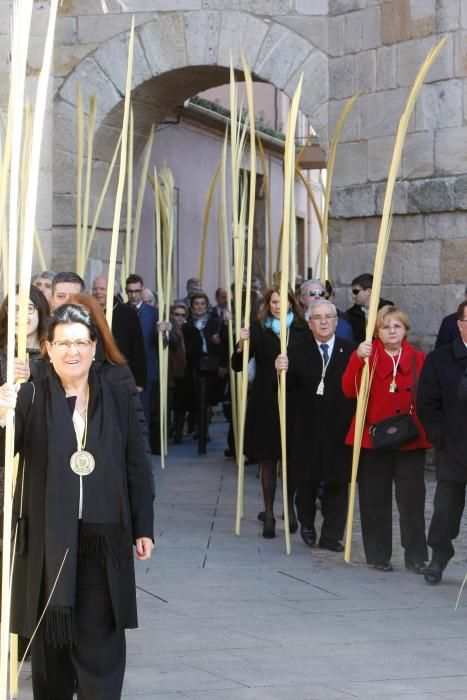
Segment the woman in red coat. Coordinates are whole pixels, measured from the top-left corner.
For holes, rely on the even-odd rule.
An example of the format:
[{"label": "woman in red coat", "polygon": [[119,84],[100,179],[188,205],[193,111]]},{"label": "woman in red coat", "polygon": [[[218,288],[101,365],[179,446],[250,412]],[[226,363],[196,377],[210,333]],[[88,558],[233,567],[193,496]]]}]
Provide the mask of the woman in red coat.
[{"label": "woman in red coat", "polygon": [[[405,564],[408,569],[418,573],[423,573],[428,554],[426,543],[424,511],[425,501],[425,483],[424,478],[425,450],[431,446],[426,438],[424,430],[415,413],[416,384],[425,358],[424,352],[415,349],[406,339],[409,326],[407,314],[393,306],[384,306],[378,313],[375,328],[375,339],[371,342],[362,342],[351,357],[342,379],[343,392],[348,397],[356,397],[365,358],[369,358],[370,370],[374,369],[370,390],[364,429],[358,475],[359,499],[363,542],[367,563],[376,569],[384,571],[392,571],[391,559],[392,549],[392,483],[395,483],[395,493],[400,519],[401,543],[405,551]],[[371,426],[387,418],[400,414],[408,414],[411,410],[420,433],[417,439],[397,449],[374,451],[370,431]],[[346,439],[347,444],[354,444],[355,416]]]}]

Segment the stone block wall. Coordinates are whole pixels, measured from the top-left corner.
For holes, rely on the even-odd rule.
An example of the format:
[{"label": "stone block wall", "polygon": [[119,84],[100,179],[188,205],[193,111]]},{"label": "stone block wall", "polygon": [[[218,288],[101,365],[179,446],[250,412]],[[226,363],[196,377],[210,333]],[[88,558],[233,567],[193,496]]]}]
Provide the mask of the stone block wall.
[{"label": "stone block wall", "polygon": [[[384,294],[406,307],[413,321],[413,332],[426,347],[431,343],[442,316],[454,309],[463,292],[467,205],[467,0],[126,0],[127,13],[116,0],[108,0],[109,13],[103,16],[100,0],[68,0],[59,8],[54,59],[54,82],[50,97],[38,222],[51,266],[70,267],[73,263],[72,233],[76,195],[74,179],[76,86],[79,78],[86,94],[96,91],[99,107],[94,170],[95,183],[101,182],[113,152],[121,114],[126,42],[131,13],[135,15],[137,34],[135,58],[135,116],[139,151],[149,124],[160,119],[175,105],[203,86],[196,71],[209,70],[209,86],[216,84],[216,67],[227,66],[232,48],[235,65],[240,67],[240,45],[257,75],[291,95],[301,71],[305,72],[301,108],[312,120],[325,151],[347,98],[358,90],[362,92],[345,124],[337,152],[330,226],[330,271],[343,309],[350,303],[347,286],[357,273],[371,271],[387,177],[399,118],[417,69],[440,35],[447,34],[447,43],[427,78],[410,123],[394,198],[394,220],[384,279]],[[27,91],[34,91],[48,11],[48,0],[35,1]],[[9,21],[0,22],[0,108],[6,107],[8,84]],[[5,19],[11,13],[11,0],[0,0],[0,16]],[[102,230],[108,231],[112,203],[103,211]],[[170,73],[178,69],[188,70],[170,83]],[[96,241],[95,255],[104,254],[105,247]],[[160,94],[168,99],[161,107]]]},{"label": "stone block wall", "polygon": [[338,288],[338,301],[343,308],[350,304],[348,286],[355,275],[372,270],[386,183],[395,142],[398,122],[417,71],[430,49],[444,34],[448,41],[427,76],[410,123],[393,201],[394,216],[383,283],[383,295],[402,305],[411,316],[413,336],[427,349],[431,346],[443,315],[453,311],[462,299],[467,277],[463,256],[467,243],[466,183],[467,163],[467,52],[464,29],[467,19],[467,4],[458,0],[393,0],[374,2],[341,1],[329,3],[329,72],[330,80],[329,131],[331,135],[346,99],[359,89],[361,94],[345,127],[337,151],[330,229],[330,267],[333,280]]}]

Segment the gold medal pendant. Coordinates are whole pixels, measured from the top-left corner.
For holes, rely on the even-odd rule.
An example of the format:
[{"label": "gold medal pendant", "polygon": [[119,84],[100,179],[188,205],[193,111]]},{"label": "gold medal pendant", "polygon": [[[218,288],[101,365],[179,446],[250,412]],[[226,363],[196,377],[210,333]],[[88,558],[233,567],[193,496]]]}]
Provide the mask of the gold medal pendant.
[{"label": "gold medal pendant", "polygon": [[94,458],[92,454],[84,450],[78,450],[71,455],[70,462],[70,467],[74,473],[80,476],[86,476],[92,473],[95,467],[95,462]]},{"label": "gold medal pendant", "polygon": [[397,389],[397,385],[395,381],[396,380],[393,380],[390,385],[389,390],[390,393],[396,393]]}]

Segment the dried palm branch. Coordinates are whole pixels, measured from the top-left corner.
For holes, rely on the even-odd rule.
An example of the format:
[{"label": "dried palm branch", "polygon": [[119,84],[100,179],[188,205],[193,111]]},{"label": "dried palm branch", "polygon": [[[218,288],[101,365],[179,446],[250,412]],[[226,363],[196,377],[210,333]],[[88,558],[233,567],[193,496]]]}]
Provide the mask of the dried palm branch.
[{"label": "dried palm branch", "polygon": [[140,175],[137,199],[133,235],[133,239],[132,254],[130,262],[130,272],[136,270],[136,263],[139,240],[139,236],[143,204],[150,159],[152,153],[155,125],[153,124],[150,129],[149,135],[146,143],[142,167]]},{"label": "dried palm branch", "polygon": [[94,131],[96,112],[96,95],[91,95],[89,102],[89,112],[87,134],[87,147],[86,170],[84,199],[82,217],[82,228],[80,242],[80,257],[77,263],[77,273],[84,278],[87,260],[86,256],[88,233],[89,205],[90,203],[93,153]]},{"label": "dried palm branch", "polygon": [[128,61],[125,93],[123,123],[122,128],[122,139],[120,153],[120,162],[119,175],[115,200],[115,204],[109,265],[107,294],[106,305],[106,319],[110,328],[112,323],[113,299],[115,280],[116,262],[117,258],[120,223],[121,212],[126,174],[128,147],[132,76],[135,27],[135,20],[133,15],[131,27],[128,51]]},{"label": "dried palm branch", "polygon": [[354,104],[360,93],[360,91],[346,101],[342,112],[337,123],[335,131],[332,138],[327,166],[326,179],[326,183],[324,195],[324,208],[322,218],[322,231],[320,255],[320,278],[323,285],[328,277],[328,219],[331,191],[335,160],[336,150],[342,128],[345,121]]},{"label": "dried palm branch", "polygon": [[[292,217],[295,218],[294,203],[295,163],[295,135],[303,78],[302,74],[293,97],[288,117],[284,155],[283,233],[282,238],[280,291],[280,342],[281,354],[286,354],[288,337],[286,321],[288,308],[289,276],[290,236]],[[289,555],[291,550],[290,539],[287,482],[287,455],[286,432],[286,372],[281,372],[278,378],[279,389],[278,393],[281,439],[282,465],[282,480],[284,519],[286,551]]]},{"label": "dried palm branch", "polygon": [[[373,336],[380,295],[384,266],[391,226],[391,220],[392,198],[402,155],[402,151],[409,122],[424,80],[429,70],[446,42],[446,37],[443,37],[435,47],[430,50],[427,57],[420,68],[407,100],[404,111],[400,119],[387,183],[374,266],[373,282],[366,333],[366,340],[370,341]],[[358,392],[351,480],[349,499],[345,550],[344,559],[350,563],[352,530],[355,500],[356,483],[363,431],[365,422],[366,408],[370,386],[370,375],[368,362],[365,362],[362,373],[359,394]]]},{"label": "dried palm branch", "polygon": [[261,138],[259,136],[257,140],[263,175],[263,187],[265,202],[267,222],[268,242],[268,282],[264,282],[264,287],[267,288],[273,285],[273,244],[272,221],[271,210],[270,187],[268,167]]},{"label": "dried palm branch", "polygon": [[[242,271],[245,264],[245,275],[246,279],[245,288],[244,327],[249,329],[251,312],[251,277],[253,253],[254,218],[256,194],[256,139],[253,92],[253,84],[250,70],[244,55],[242,51],[241,56],[246,88],[248,115],[247,122],[249,126],[250,166],[248,194],[248,218],[245,213],[241,218],[247,222],[246,259],[244,248],[242,259]],[[241,391],[240,414],[238,422],[240,429],[239,452],[237,456],[238,462],[238,477],[236,523],[235,530],[236,534],[240,535],[240,524],[243,513],[244,463],[243,446],[248,384],[249,340],[246,340],[243,347],[241,382]],[[247,201],[247,189],[245,185],[243,189],[245,206]],[[246,137],[246,128],[242,136]]]},{"label": "dried palm branch", "polygon": [[205,262],[207,242],[209,221],[213,200],[217,185],[221,164],[220,160],[213,175],[210,180],[205,200],[203,216],[202,232],[198,270],[198,278],[203,282],[205,267]]}]

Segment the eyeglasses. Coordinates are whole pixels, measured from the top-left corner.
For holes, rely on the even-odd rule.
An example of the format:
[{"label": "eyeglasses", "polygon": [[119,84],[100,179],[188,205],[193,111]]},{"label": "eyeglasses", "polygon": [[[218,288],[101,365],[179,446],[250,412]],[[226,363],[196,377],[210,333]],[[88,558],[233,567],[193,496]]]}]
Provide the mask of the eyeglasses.
[{"label": "eyeglasses", "polygon": [[175,312],[174,311],[173,316],[178,317],[186,318],[186,314],[183,312]]},{"label": "eyeglasses", "polygon": [[458,319],[458,321],[462,323],[467,322],[467,319]]},{"label": "eyeglasses", "polygon": [[303,293],[304,296],[313,296],[324,297],[326,293],[325,291],[315,290],[308,290]]},{"label": "eyeglasses", "polygon": [[[32,303],[29,303],[28,305],[27,312],[28,316],[32,316],[36,310],[37,307]],[[18,315],[20,310],[20,308],[17,304],[17,306],[15,306],[15,311],[16,315]]]},{"label": "eyeglasses", "polygon": [[364,291],[364,289],[362,288],[352,288],[352,290],[351,290],[353,295],[356,296],[362,291]]},{"label": "eyeglasses", "polygon": [[330,314],[322,316],[320,315],[315,315],[310,317],[310,320],[322,323],[329,321],[335,318],[336,318],[336,314]]},{"label": "eyeglasses", "polygon": [[83,352],[89,349],[93,341],[89,339],[80,339],[73,341],[65,340],[61,340],[51,341],[51,345],[52,345],[56,348],[58,352],[63,353],[67,352],[73,345],[79,352]]},{"label": "eyeglasses", "polygon": [[126,291],[127,295],[133,295],[138,294],[136,295],[142,294],[143,289],[134,289],[136,290],[129,289],[124,290]]}]

